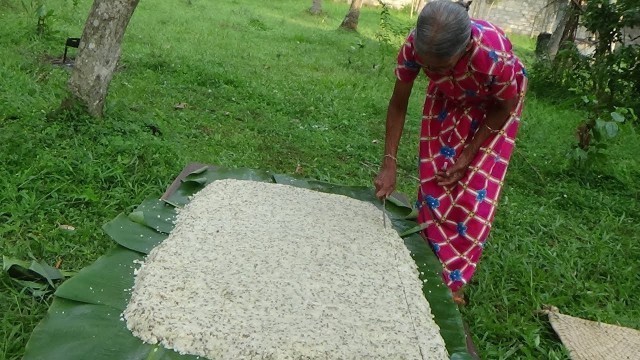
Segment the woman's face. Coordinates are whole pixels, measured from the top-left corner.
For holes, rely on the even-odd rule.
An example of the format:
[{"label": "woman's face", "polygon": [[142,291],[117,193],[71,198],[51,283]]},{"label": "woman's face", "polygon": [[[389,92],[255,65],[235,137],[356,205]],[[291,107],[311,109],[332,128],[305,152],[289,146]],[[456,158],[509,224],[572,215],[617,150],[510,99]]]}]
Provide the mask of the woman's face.
[{"label": "woman's face", "polygon": [[424,55],[422,57],[424,67],[429,71],[434,73],[441,74],[447,73],[453,69],[462,55],[459,55],[449,58],[442,59],[434,56]]},{"label": "woman's face", "polygon": [[420,57],[424,66],[428,71],[439,74],[443,74],[448,72],[452,70],[458,62],[471,48],[471,42],[469,42],[466,47],[464,51],[457,55],[453,56],[449,58],[442,58],[429,54],[420,55]]}]

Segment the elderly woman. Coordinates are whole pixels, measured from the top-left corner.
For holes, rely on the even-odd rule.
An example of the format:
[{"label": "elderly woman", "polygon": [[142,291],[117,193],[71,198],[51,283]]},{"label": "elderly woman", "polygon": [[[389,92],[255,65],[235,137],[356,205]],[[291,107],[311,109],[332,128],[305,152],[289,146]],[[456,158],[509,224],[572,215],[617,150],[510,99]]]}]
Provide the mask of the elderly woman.
[{"label": "elderly woman", "polygon": [[419,221],[424,229],[422,233],[443,265],[443,279],[452,291],[456,302],[464,303],[460,290],[470,279],[474,273],[491,228],[504,178],[513,149],[522,110],[527,81],[524,67],[512,51],[512,46],[502,30],[487,21],[469,19],[467,5],[446,0],[436,0],[426,4],[418,19],[416,28],[409,35],[399,53],[395,73],[397,78],[388,109],[386,123],[385,152],[380,171],[374,182],[377,196],[381,198],[391,195],[396,185],[396,156],[414,81],[422,69],[429,79],[421,126],[418,169],[420,182],[418,196]]}]

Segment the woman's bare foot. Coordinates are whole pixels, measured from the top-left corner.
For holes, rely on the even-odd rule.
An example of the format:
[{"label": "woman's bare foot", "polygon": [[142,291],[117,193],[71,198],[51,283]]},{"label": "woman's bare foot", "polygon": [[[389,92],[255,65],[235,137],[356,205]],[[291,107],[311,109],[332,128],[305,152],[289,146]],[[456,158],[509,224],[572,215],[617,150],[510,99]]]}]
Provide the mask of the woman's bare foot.
[{"label": "woman's bare foot", "polygon": [[453,300],[457,305],[462,306],[466,305],[467,303],[467,301],[464,295],[464,293],[462,289],[460,289],[452,293],[453,297]]}]

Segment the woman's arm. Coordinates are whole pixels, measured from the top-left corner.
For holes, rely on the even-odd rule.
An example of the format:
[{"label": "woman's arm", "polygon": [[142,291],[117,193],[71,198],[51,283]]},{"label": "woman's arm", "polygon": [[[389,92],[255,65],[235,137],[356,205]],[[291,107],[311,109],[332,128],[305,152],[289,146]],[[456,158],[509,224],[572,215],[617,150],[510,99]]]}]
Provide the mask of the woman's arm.
[{"label": "woman's arm", "polygon": [[505,100],[496,100],[488,111],[483,125],[476,132],[472,140],[466,146],[452,167],[446,170],[436,173],[436,179],[439,185],[452,185],[461,179],[464,175],[469,165],[476,155],[483,143],[492,135],[498,132],[505,124],[515,110],[518,102],[518,96]]},{"label": "woman's arm", "polygon": [[388,106],[386,122],[385,145],[385,150],[380,171],[374,182],[377,198],[383,198],[389,196],[395,189],[396,183],[397,159],[396,161],[398,147],[403,130],[409,100],[414,82],[404,82],[397,80]]}]

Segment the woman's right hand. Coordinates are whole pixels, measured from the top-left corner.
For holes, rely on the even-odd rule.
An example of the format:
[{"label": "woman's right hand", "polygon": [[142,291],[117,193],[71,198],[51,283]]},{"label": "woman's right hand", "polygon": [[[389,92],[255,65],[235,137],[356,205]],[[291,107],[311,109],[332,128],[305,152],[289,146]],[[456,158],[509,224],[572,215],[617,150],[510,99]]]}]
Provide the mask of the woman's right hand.
[{"label": "woman's right hand", "polygon": [[396,185],[397,160],[395,156],[397,152],[404,125],[409,98],[413,87],[413,81],[407,82],[397,79],[395,84],[392,96],[390,100],[386,118],[384,155],[379,173],[374,180],[375,192],[376,197],[380,199],[386,198],[394,192]]},{"label": "woman's right hand", "polygon": [[376,192],[376,196],[380,199],[386,198],[391,195],[394,191],[396,187],[397,170],[395,161],[386,157],[379,173],[374,180],[374,184]]}]

